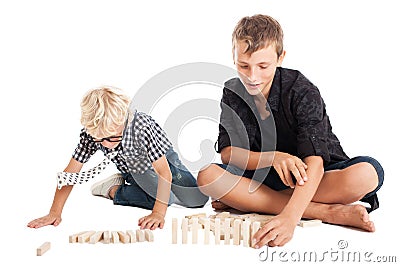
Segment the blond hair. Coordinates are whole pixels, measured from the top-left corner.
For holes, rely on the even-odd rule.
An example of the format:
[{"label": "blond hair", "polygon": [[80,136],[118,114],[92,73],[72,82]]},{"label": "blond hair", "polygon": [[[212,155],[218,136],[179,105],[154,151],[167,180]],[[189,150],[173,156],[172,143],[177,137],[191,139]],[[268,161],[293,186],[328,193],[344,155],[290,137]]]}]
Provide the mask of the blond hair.
[{"label": "blond hair", "polygon": [[232,42],[233,52],[234,52],[236,43],[239,41],[243,41],[247,43],[247,48],[244,52],[252,54],[254,52],[269,46],[274,43],[278,57],[283,53],[283,31],[279,23],[273,18],[269,16],[265,15],[258,14],[258,15],[243,17],[237,24],[233,32],[232,37]]},{"label": "blond hair", "polygon": [[128,114],[130,99],[121,89],[109,86],[106,86],[90,90],[83,96],[81,103],[81,123],[85,128],[87,133],[96,138],[112,136],[118,134],[117,129],[124,124]]}]

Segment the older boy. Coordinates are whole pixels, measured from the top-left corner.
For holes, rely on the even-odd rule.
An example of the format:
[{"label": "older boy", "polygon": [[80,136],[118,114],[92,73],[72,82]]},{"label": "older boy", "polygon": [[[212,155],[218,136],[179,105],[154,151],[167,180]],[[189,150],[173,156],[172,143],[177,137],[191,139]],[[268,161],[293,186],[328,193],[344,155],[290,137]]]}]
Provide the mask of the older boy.
[{"label": "older boy", "polygon": [[[105,155],[116,153],[112,160],[121,172],[95,184],[92,188],[92,194],[106,198],[113,199],[114,204],[138,207],[152,210],[151,214],[140,219],[138,224],[141,228],[154,229],[163,227],[167,206],[173,202],[188,207],[202,207],[209,199],[199,191],[195,179],[181,162],[162,128],[147,114],[129,108],[130,99],[121,90],[111,87],[103,87],[91,90],[83,97],[81,104],[82,115],[81,120],[83,127],[80,134],[80,140],[65,171],[69,173],[79,173],[82,167],[97,150],[101,150]],[[28,227],[37,228],[48,225],[59,225],[64,205],[74,185],[66,185],[56,190],[53,202],[48,215],[34,220],[28,223]]]},{"label": "older boy", "polygon": [[350,159],[344,152],[338,139],[333,132],[319,89],[298,71],[280,67],[285,55],[283,48],[283,32],[278,22],[269,16],[256,15],[241,19],[233,32],[233,58],[239,77],[226,81],[221,102],[221,109],[218,148],[223,164],[212,164],[199,172],[198,181],[202,192],[219,201],[213,203],[214,208],[232,207],[241,211],[277,214],[274,218],[262,227],[253,237],[253,246],[257,248],[267,244],[271,246],[283,246],[291,239],[296,225],[301,218],[318,219],[329,223],[355,227],[368,231],[375,231],[374,226],[364,205],[348,205],[360,200],[371,204],[370,211],[379,207],[376,192],[383,183],[383,169],[375,159],[368,157],[358,157]]}]

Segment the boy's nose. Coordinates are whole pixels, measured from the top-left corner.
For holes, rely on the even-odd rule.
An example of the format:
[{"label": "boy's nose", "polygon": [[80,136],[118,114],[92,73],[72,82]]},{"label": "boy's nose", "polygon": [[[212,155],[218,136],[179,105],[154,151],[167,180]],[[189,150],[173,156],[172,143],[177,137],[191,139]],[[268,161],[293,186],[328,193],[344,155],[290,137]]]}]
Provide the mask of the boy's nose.
[{"label": "boy's nose", "polygon": [[249,70],[249,74],[248,78],[250,82],[254,82],[257,81],[257,77],[256,72],[254,68],[252,68]]}]

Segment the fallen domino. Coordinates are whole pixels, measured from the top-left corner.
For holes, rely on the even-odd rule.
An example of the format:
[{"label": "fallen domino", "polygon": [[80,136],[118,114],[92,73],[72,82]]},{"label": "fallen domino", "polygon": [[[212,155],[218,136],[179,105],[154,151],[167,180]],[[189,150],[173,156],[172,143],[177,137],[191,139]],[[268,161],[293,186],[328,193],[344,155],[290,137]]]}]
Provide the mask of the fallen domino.
[{"label": "fallen domino", "polygon": [[148,241],[149,242],[154,242],[154,236],[152,231],[148,229],[141,230],[140,228],[135,231],[131,230],[123,231],[85,231],[70,235],[69,238],[69,243],[84,243],[95,244],[101,242],[105,244],[116,243],[123,243],[123,244]]},{"label": "fallen domino", "polygon": [[44,243],[39,247],[37,249],[37,256],[41,256],[50,249],[51,245],[51,243],[50,242],[46,242]]}]

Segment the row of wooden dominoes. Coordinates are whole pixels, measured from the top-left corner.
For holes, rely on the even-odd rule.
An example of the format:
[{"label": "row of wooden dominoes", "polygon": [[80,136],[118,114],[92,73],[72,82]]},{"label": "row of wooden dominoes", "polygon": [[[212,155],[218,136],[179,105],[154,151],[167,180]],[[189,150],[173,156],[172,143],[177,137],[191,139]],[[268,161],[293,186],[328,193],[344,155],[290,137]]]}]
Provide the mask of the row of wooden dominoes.
[{"label": "row of wooden dominoes", "polygon": [[[195,217],[191,219],[183,218],[181,224],[181,244],[187,244],[188,242],[189,230],[191,233],[191,244],[198,244],[198,238],[199,230],[202,230],[204,235],[203,240],[204,244],[210,244],[210,235],[214,235],[214,244],[219,245],[222,239],[225,245],[231,244],[231,238],[233,245],[240,245],[241,240],[245,247],[250,247],[250,238],[260,227],[260,222],[256,221],[252,222],[248,220],[243,221],[239,219],[235,219],[233,222],[233,227],[231,227],[231,219],[226,219],[222,222],[220,218],[217,218],[213,221],[208,218],[197,218]],[[172,218],[172,244],[178,244],[178,218]]]},{"label": "row of wooden dominoes", "polygon": [[152,231],[148,229],[141,230],[140,228],[135,231],[131,230],[127,230],[126,232],[120,231],[85,231],[74,234],[69,236],[69,243],[85,243],[94,244],[98,242],[101,242],[105,244],[114,243],[122,243],[127,244],[125,243],[145,242],[143,241],[154,242],[154,236]]},{"label": "row of wooden dominoes", "polygon": [[[191,231],[191,244],[198,244],[198,234],[199,230],[203,230],[203,240],[204,244],[210,244],[210,234],[214,234],[214,242],[217,246],[223,240],[225,245],[231,244],[231,238],[233,245],[238,245],[242,242],[243,246],[247,247],[251,246],[251,238],[258,230],[264,224],[274,217],[273,215],[245,214],[238,215],[227,212],[222,212],[208,217],[203,213],[185,216],[181,222],[181,244],[188,244],[188,232]],[[178,244],[178,218],[172,218],[172,244]],[[303,227],[312,226],[321,224],[321,221],[317,220],[305,221],[302,220],[298,225]]]}]

